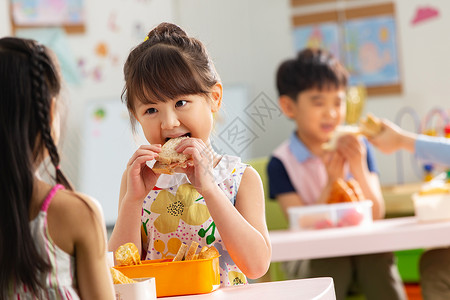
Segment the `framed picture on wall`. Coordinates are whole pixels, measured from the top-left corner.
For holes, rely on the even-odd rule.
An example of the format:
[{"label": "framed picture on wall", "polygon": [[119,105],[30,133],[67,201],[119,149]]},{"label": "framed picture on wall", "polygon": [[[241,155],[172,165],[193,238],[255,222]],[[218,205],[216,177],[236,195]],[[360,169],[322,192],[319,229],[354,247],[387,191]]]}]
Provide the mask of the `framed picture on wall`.
[{"label": "framed picture on wall", "polygon": [[294,28],[293,33],[294,46],[297,51],[309,47],[326,49],[342,61],[350,73],[350,85],[362,85],[366,87],[368,95],[401,93],[402,89],[399,62],[394,4],[390,3],[378,5],[336,10],[304,15],[294,15],[292,20]]},{"label": "framed picture on wall", "polygon": [[337,22],[326,22],[328,23],[315,24],[296,27],[293,34],[294,41],[294,45],[296,49],[300,49],[305,47],[312,48],[322,48],[326,49],[332,53],[335,57],[340,57],[339,40],[339,28]]},{"label": "framed picture on wall", "polygon": [[17,29],[40,27],[63,27],[68,33],[75,32],[84,32],[85,17],[84,4],[84,0],[36,0],[32,1],[28,0],[10,0],[12,28],[14,32]]},{"label": "framed picture on wall", "polygon": [[397,55],[397,48],[395,36],[395,23],[392,16],[381,16],[378,17],[350,20],[345,23],[344,28],[345,61],[347,69],[350,73],[350,84],[355,85],[362,84],[368,87],[375,86],[382,86],[394,84],[398,84],[400,80]]}]

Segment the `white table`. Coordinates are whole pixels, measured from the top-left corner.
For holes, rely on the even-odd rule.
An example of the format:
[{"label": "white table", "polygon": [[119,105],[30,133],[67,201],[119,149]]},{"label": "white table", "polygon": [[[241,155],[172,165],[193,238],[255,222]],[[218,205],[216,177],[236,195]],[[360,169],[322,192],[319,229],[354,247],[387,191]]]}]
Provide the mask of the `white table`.
[{"label": "white table", "polygon": [[235,299],[258,300],[269,300],[280,299],[287,300],[291,299],[300,300],[336,300],[333,281],[331,277],[324,277],[322,278],[317,278],[293,280],[258,283],[250,284],[243,286],[236,286],[221,288],[211,293],[198,295],[180,296],[164,298],[159,299],[184,300],[196,299],[200,300]]},{"label": "white table", "polygon": [[417,221],[416,217],[405,217],[380,220],[375,221],[371,226],[363,227],[350,227],[302,231],[280,230],[269,232],[272,245],[272,262],[295,260],[355,255],[412,249],[450,246],[450,221],[446,221],[429,223],[421,223]]}]

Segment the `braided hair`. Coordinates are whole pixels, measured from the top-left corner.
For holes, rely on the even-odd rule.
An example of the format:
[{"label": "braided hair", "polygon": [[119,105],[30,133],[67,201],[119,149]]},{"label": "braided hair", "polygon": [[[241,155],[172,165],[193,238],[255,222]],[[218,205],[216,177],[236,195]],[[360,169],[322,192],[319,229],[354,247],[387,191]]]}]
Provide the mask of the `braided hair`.
[{"label": "braided hair", "polygon": [[5,299],[11,284],[19,282],[24,284],[35,296],[42,284],[38,275],[52,268],[40,255],[34,244],[29,227],[29,211],[33,193],[35,173],[38,166],[47,153],[57,173],[53,176],[56,183],[63,184],[68,190],[74,190],[59,168],[60,158],[54,141],[51,134],[52,108],[52,99],[60,94],[61,82],[59,73],[47,49],[32,40],[8,37],[0,39],[0,144],[2,148],[0,159],[0,202],[2,208],[0,212],[0,263],[2,270],[0,274],[0,299]]},{"label": "braided hair", "polygon": [[159,101],[164,102],[182,95],[199,94],[208,95],[214,85],[220,81],[214,65],[201,41],[188,35],[177,25],[169,23],[162,23],[149,32],[145,40],[131,51],[124,66],[125,86],[122,93],[122,101],[126,103],[129,112],[133,130],[135,130],[136,121],[134,117],[136,100],[145,103],[155,103]]}]

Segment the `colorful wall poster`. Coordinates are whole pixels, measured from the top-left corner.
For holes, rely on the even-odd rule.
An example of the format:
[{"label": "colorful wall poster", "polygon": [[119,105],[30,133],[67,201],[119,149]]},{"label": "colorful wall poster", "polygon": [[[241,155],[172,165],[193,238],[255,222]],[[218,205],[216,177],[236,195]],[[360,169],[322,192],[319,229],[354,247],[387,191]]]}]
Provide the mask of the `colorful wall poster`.
[{"label": "colorful wall poster", "polygon": [[361,84],[368,86],[386,85],[398,83],[400,80],[397,53],[397,47],[395,25],[395,19],[391,16],[380,16],[376,17],[350,20],[344,23],[345,53],[345,60],[346,66],[350,73],[350,85]]},{"label": "colorful wall poster", "polygon": [[79,25],[84,23],[85,19],[85,13],[83,7],[84,0],[11,0],[12,13],[12,17],[15,25],[20,26],[31,26],[54,25]]},{"label": "colorful wall poster", "polygon": [[300,50],[304,48],[320,48],[325,49],[330,52],[336,57],[340,57],[339,44],[339,28],[337,23],[333,22],[328,22],[324,23],[314,24],[302,26],[295,27],[293,32],[294,46],[296,50]]}]

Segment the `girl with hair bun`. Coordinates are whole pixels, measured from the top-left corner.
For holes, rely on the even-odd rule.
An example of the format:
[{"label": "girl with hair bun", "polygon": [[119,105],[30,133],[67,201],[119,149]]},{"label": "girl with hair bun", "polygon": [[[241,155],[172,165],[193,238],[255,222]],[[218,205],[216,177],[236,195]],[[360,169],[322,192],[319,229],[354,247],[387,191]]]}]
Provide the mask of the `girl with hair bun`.
[{"label": "girl with hair bun", "polygon": [[[142,259],[154,259],[174,257],[182,243],[191,244],[192,240],[198,243],[200,248],[213,245],[219,251],[221,286],[247,284],[247,278],[258,278],[265,274],[270,263],[271,249],[265,218],[263,189],[260,177],[254,169],[242,163],[239,157],[215,153],[211,145],[210,137],[213,126],[213,115],[220,110],[222,99],[222,84],[213,64],[203,44],[197,39],[189,36],[178,26],[168,23],[162,23],[152,30],[144,41],[131,51],[124,66],[125,84],[122,99],[127,106],[133,128],[139,123],[149,144],[141,146],[131,157],[122,178],[118,218],[109,243],[110,250],[114,252],[122,243],[133,242],[138,246]],[[147,162],[157,159],[163,144],[171,138],[186,137],[175,147],[176,151],[190,157],[184,166],[176,168],[174,175],[160,174],[149,167]]]}]

